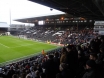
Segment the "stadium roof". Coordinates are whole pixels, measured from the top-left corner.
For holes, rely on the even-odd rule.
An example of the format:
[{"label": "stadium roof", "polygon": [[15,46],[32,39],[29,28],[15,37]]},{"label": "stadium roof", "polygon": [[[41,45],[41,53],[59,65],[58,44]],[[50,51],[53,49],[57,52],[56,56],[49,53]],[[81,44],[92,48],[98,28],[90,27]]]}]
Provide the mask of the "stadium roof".
[{"label": "stadium roof", "polygon": [[0,22],[0,28],[6,28],[11,27],[5,22]]},{"label": "stadium roof", "polygon": [[61,15],[56,15],[46,16],[36,17],[30,18],[18,19],[14,21],[17,21],[27,23],[32,23],[43,20],[52,21],[55,19],[61,19],[62,17],[65,18],[73,18],[75,16],[68,14],[59,14]]},{"label": "stadium roof", "polygon": [[57,9],[72,15],[79,17],[87,18],[97,20],[104,20],[104,4],[103,0],[29,0],[43,5],[45,5],[49,7]]}]

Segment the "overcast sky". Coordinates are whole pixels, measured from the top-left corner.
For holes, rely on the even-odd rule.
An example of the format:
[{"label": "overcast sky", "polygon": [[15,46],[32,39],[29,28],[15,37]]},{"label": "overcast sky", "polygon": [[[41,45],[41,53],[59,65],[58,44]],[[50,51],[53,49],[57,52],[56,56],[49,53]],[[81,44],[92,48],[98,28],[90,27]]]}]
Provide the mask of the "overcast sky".
[{"label": "overcast sky", "polygon": [[[8,22],[6,23],[10,24],[10,10],[11,12],[11,20],[25,18],[35,17],[40,16],[52,15],[59,14],[63,14],[63,12],[53,9],[53,11],[50,11],[50,8],[36,3],[26,0],[0,0],[0,22]],[[13,21],[12,21],[11,23],[18,23]]]}]

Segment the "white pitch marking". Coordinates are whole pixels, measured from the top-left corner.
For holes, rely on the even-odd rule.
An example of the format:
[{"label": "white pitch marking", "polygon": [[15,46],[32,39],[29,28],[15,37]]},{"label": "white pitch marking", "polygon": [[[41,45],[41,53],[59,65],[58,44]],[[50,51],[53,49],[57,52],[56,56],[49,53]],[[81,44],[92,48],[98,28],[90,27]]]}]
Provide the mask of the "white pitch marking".
[{"label": "white pitch marking", "polygon": [[[37,55],[42,53],[41,52],[40,50],[39,52],[38,52],[28,55],[18,58],[4,62],[0,63],[0,66],[3,65],[1,66],[11,64],[12,62],[16,62],[15,63],[19,61],[24,60],[27,58],[31,58],[32,56],[36,56],[37,53]],[[54,48],[46,50],[45,49],[46,52],[52,50],[53,50],[58,48]]]},{"label": "white pitch marking", "polygon": [[0,44],[1,45],[7,48],[11,48],[1,43]]}]

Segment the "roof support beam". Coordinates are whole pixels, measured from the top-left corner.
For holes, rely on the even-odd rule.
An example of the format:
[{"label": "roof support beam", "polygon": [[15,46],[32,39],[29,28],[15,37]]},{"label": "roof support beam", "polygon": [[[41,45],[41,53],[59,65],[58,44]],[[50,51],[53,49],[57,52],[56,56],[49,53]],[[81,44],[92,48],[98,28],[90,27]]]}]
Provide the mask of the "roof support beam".
[{"label": "roof support beam", "polygon": [[104,0],[92,0],[92,1],[98,8],[103,15],[104,17]]}]

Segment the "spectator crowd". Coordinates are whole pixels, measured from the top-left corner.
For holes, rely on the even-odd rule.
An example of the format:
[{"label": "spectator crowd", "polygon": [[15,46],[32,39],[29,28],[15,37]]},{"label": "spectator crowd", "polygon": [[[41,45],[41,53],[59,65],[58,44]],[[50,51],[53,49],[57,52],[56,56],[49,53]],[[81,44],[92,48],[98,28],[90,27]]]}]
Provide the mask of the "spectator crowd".
[{"label": "spectator crowd", "polygon": [[[69,33],[69,31],[67,35],[67,30],[65,35],[65,33],[60,37],[62,41],[65,40],[66,42],[64,43],[69,45],[53,50],[48,52],[44,54],[41,54],[37,56],[32,57],[28,59],[23,60],[18,62],[3,66],[0,69],[0,77],[3,78],[104,78],[104,39],[100,37],[96,34],[93,34],[91,30],[82,30],[84,31],[79,31],[79,33],[73,34],[70,32],[72,35],[69,36],[71,37],[68,37]],[[90,36],[90,40],[89,38]],[[76,37],[78,38],[75,38]]]}]

